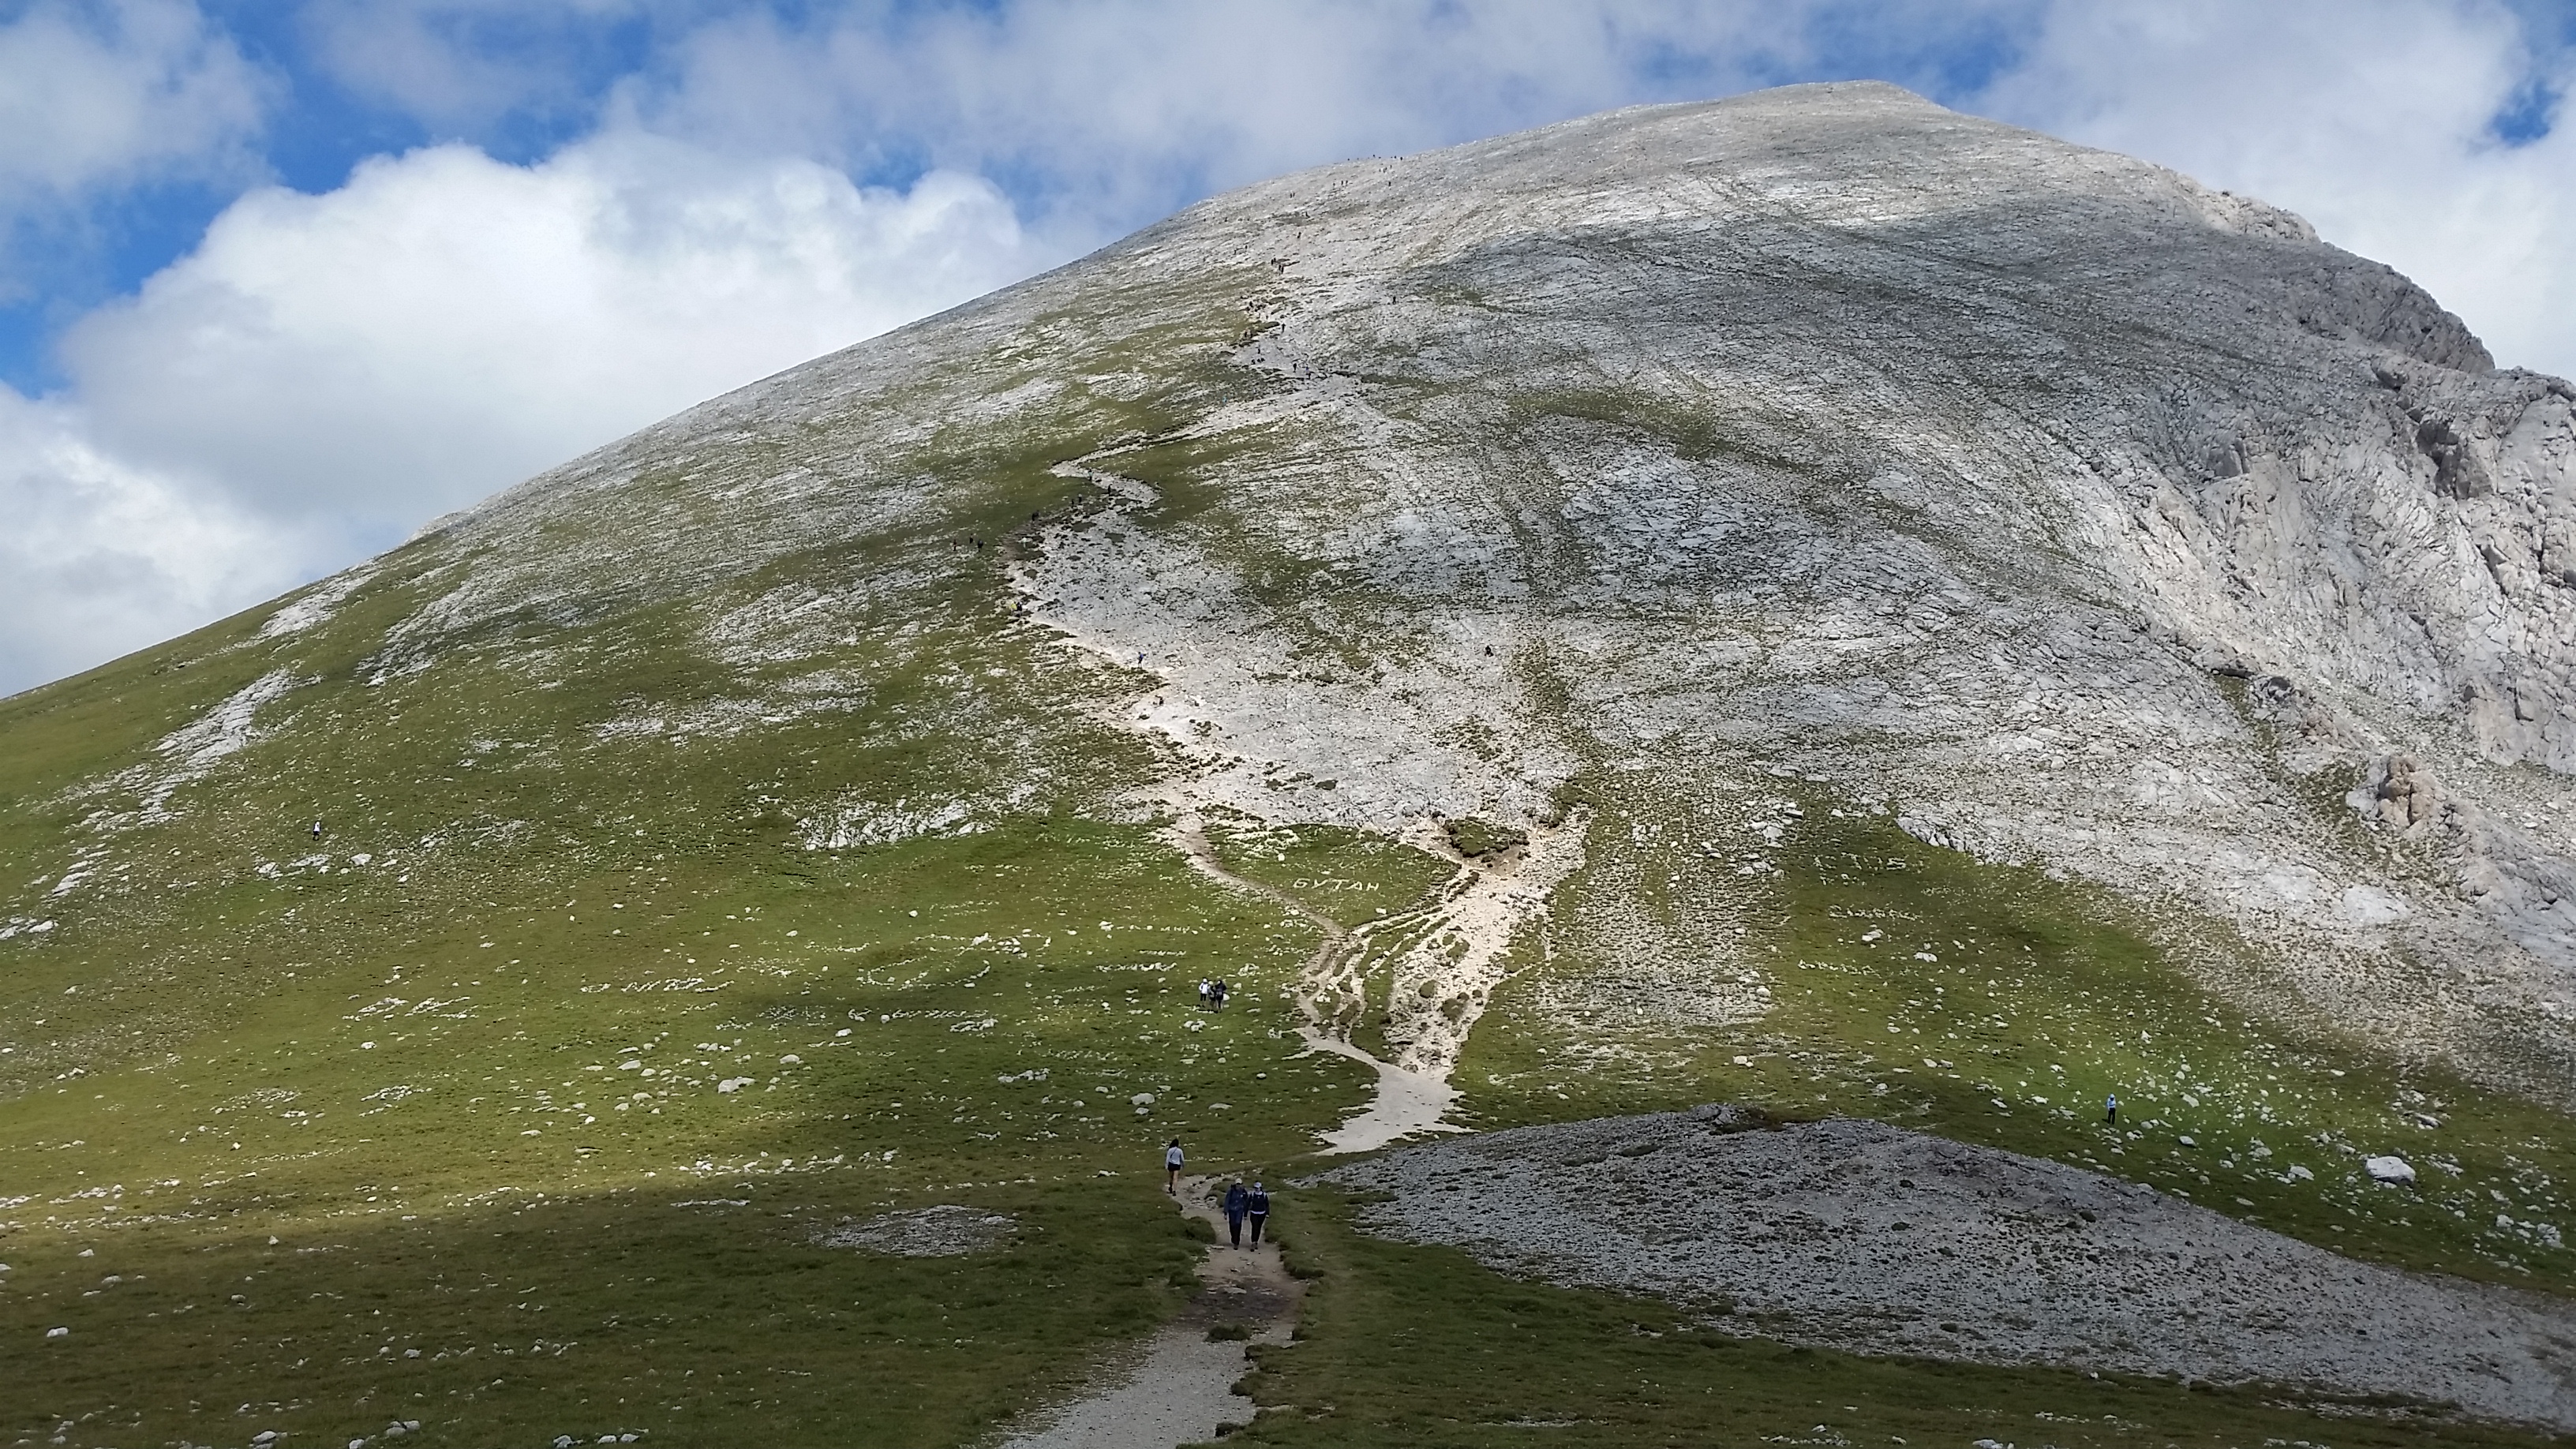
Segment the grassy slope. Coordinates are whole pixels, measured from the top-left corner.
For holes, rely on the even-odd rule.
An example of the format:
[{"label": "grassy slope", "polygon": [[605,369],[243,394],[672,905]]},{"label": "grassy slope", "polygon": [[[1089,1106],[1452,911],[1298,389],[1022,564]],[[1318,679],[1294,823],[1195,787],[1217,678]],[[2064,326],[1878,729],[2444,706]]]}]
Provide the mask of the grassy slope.
[{"label": "grassy slope", "polygon": [[[9,1060],[27,1063],[5,1108],[6,1280],[0,1303],[18,1435],[73,1420],[84,1443],[245,1437],[259,1427],[346,1438],[413,1416],[441,1443],[643,1428],[678,1438],[878,1442],[954,1442],[1076,1371],[1092,1344],[1134,1332],[1168,1310],[1191,1251],[1150,1190],[1162,1136],[1183,1133],[1207,1162],[1278,1159],[1360,1097],[1361,1073],[1337,1059],[1300,1060],[1272,988],[1312,950],[1313,929],[1260,902],[1213,891],[1141,827],[1047,816],[967,837],[823,854],[783,845],[756,787],[785,769],[865,779],[864,729],[779,730],[681,752],[682,770],[560,753],[533,790],[509,752],[441,749],[424,713],[452,709],[460,735],[485,722],[458,701],[393,702],[418,730],[393,759],[348,751],[252,782],[131,854],[193,890],[132,883],[46,935],[9,942]],[[997,1265],[905,1261],[810,1246],[840,1218],[934,1200],[1019,1211],[1025,1228]],[[254,861],[313,852],[295,827],[328,800],[334,866],[258,876]],[[1246,986],[1241,1007],[1189,1031],[1188,981],[1220,969]],[[562,739],[538,708],[578,714],[571,684],[514,707],[510,739]],[[67,733],[117,722],[115,678],[86,682],[95,705],[51,712]],[[454,845],[387,837],[394,821],[448,819]],[[502,829],[543,795],[596,813]],[[223,837],[263,818],[271,839]]]},{"label": "grassy slope", "polygon": [[[934,435],[910,461],[945,484],[930,515],[780,555],[690,597],[604,594],[590,607],[507,609],[441,640],[426,670],[376,677],[388,627],[455,585],[458,545],[436,538],[401,551],[325,625],[277,640],[253,637],[265,610],[0,705],[0,911],[55,926],[0,941],[1,1432],[90,1443],[240,1440],[265,1427],[333,1443],[415,1417],[431,1442],[483,1443],[642,1428],[665,1442],[959,1442],[1070,1379],[1094,1351],[1167,1313],[1192,1251],[1153,1190],[1163,1138],[1184,1134],[1203,1164],[1251,1166],[1284,1158],[1362,1098],[1367,1074],[1339,1058],[1303,1058],[1275,992],[1316,943],[1307,922],[1210,885],[1140,825],[1107,822],[1091,806],[1154,768],[1141,745],[1086,722],[1107,683],[1009,619],[996,553],[959,546],[1078,500],[1046,464],[1167,419],[1170,403],[1073,389],[1036,423]],[[1023,1227],[997,1262],[911,1261],[812,1246],[840,1219],[942,1200],[1014,1210]],[[152,743],[267,673],[299,682],[261,712],[253,741],[170,795],[170,819],[132,814],[163,759]],[[785,664],[722,655],[709,632],[748,606],[803,588],[832,604],[839,643]],[[985,801],[972,834],[817,852],[797,845],[800,820],[892,820],[959,796]],[[698,509],[693,473],[644,473],[635,503]],[[1189,983],[1215,973],[1243,988],[1224,1017],[1195,1018]],[[835,691],[827,708],[761,710],[818,679]],[[588,541],[595,554],[655,562],[650,539]],[[1117,344],[1193,355],[1168,326]],[[775,466],[710,449],[698,470]],[[69,895],[48,894],[82,860],[95,867]]]}]

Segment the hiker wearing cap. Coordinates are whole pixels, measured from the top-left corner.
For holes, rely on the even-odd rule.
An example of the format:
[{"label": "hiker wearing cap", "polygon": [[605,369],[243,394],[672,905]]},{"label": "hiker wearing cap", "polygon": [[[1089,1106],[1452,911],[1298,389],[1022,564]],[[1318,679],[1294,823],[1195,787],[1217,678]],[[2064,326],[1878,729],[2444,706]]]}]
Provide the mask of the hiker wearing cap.
[{"label": "hiker wearing cap", "polygon": [[1251,1244],[1257,1251],[1270,1209],[1270,1199],[1263,1185],[1256,1180],[1247,1198],[1246,1212],[1251,1228]]},{"label": "hiker wearing cap", "polygon": [[1237,1249],[1241,1249],[1244,1223],[1248,1209],[1249,1195],[1238,1177],[1228,1188],[1223,1200],[1223,1210],[1228,1226],[1231,1245]]}]

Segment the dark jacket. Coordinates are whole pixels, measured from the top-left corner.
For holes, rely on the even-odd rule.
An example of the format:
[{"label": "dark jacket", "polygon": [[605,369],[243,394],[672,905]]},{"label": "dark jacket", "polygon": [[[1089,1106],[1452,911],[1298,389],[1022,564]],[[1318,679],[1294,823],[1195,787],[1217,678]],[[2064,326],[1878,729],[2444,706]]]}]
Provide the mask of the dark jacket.
[{"label": "dark jacket", "polygon": [[1266,1217],[1271,1210],[1270,1197],[1265,1191],[1256,1191],[1248,1195],[1247,1209],[1251,1216]]},{"label": "dark jacket", "polygon": [[1247,1211],[1248,1195],[1245,1188],[1239,1183],[1229,1187],[1223,1202],[1223,1212],[1230,1217],[1240,1217]]}]

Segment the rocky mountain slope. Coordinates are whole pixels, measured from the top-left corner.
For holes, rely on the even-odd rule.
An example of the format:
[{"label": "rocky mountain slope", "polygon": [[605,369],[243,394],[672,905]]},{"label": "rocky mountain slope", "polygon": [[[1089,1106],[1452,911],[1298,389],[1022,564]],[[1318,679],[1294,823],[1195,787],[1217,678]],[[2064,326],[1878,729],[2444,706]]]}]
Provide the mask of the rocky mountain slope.
[{"label": "rocky mountain slope", "polygon": [[[2147,165],[1941,111],[1889,88],[1857,84],[1602,117],[1411,160],[1328,167],[1212,200],[1058,275],[713,404],[505,496],[448,528],[441,551],[491,560],[389,633],[382,669],[417,668],[454,634],[545,607],[588,610],[683,598],[794,548],[891,528],[954,534],[914,450],[941,433],[1006,438],[1092,491],[1091,505],[1015,533],[1010,580],[1034,622],[1127,667],[1133,716],[1191,762],[1167,798],[1395,833],[1434,813],[1552,822],[1569,778],[1638,770],[1689,819],[1702,763],[1777,765],[1896,809],[1933,844],[2054,867],[2235,928],[2319,1014],[2565,1104],[2576,1078],[2576,890],[2564,774],[2576,759],[2567,671],[2576,646],[2576,394],[2561,380],[2498,370],[2458,321],[2397,274],[2322,244],[2298,218]],[[740,701],[743,717],[828,703],[834,633],[885,580],[830,580],[750,597],[702,626],[712,658],[802,674]],[[964,826],[1026,804],[1022,778],[906,808],[794,802],[824,842]],[[1628,938],[1604,948],[1649,959],[1703,955],[1707,942]],[[541,538],[613,538],[584,578]],[[1430,997],[1453,1016],[1487,981],[1473,972]],[[1721,812],[1706,828],[1733,853],[1747,832]]]},{"label": "rocky mountain slope", "polygon": [[[117,1242],[181,1284],[211,1254],[328,1231],[332,1250],[284,1276],[494,1237],[533,1282],[570,1271],[522,1210],[597,1244],[674,1242],[664,1214],[746,1213],[641,1281],[731,1292],[722,1240],[779,1272],[823,1272],[806,1219],[940,1204],[1027,1210],[1011,1274],[932,1294],[904,1267],[832,1258],[854,1296],[981,1315],[975,1366],[942,1359],[930,1319],[862,1335],[879,1378],[913,1385],[890,1440],[969,1439],[1161,1310],[1134,1286],[1177,1247],[1104,1194],[1176,1127],[1243,1161],[1283,1160],[1361,1105],[1383,1059],[1419,1118],[1490,1127],[1726,1099],[1884,1120],[2153,1184],[2356,1257],[2562,1291],[2576,1049],[2570,665],[2576,633],[2576,392],[2508,370],[2421,290],[2265,204],[1860,83],[1617,113],[1422,156],[1321,168],[1218,197],[1062,270],[716,400],[523,485],[295,598],[0,705],[0,1099],[10,1252],[59,1276],[6,1302],[28,1332],[83,1294],[75,1245]],[[467,1439],[538,1428],[564,1395],[513,1400],[434,1344],[414,1372]],[[777,1438],[839,1388],[676,1396],[710,1434]],[[750,1355],[790,1329],[746,1300],[729,1310],[657,1308],[675,1383],[692,1323]],[[280,1366],[358,1324],[325,1274],[296,1333],[244,1333]],[[549,1292],[610,1339],[636,1310],[571,1277]],[[1249,1010],[1191,1014],[1199,976],[1232,979]],[[328,1392],[373,1403],[373,1337]],[[500,1341],[432,1275],[415,1302]],[[137,1401],[66,1367],[63,1403]],[[2396,1191],[2361,1164],[2396,1152],[2424,1169]]]}]

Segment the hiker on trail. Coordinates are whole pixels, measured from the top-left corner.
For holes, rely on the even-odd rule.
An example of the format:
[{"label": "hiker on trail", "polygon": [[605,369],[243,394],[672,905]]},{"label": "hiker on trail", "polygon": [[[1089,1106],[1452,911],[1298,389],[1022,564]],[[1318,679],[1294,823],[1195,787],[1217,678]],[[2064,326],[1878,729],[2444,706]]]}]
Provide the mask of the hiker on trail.
[{"label": "hiker on trail", "polygon": [[1228,989],[1226,984],[1221,978],[1212,983],[1211,993],[1213,1009],[1221,1012],[1224,1007]]},{"label": "hiker on trail", "polygon": [[2106,1113],[2105,1120],[2106,1124],[2116,1126],[2118,1121],[2119,1102],[2115,1092],[2106,1097]]},{"label": "hiker on trail", "polygon": [[1175,1138],[1170,1141],[1164,1156],[1167,1178],[1167,1194],[1177,1196],[1177,1183],[1184,1164],[1184,1154],[1180,1139]]},{"label": "hiker on trail", "polygon": [[1261,1183],[1256,1181],[1246,1201],[1246,1214],[1250,1221],[1252,1246],[1258,1249],[1271,1205],[1269,1196]]},{"label": "hiker on trail", "polygon": [[1237,1249],[1242,1248],[1242,1236],[1245,1217],[1248,1211],[1249,1195],[1238,1177],[1228,1188],[1223,1201],[1223,1211],[1227,1221],[1232,1246]]},{"label": "hiker on trail", "polygon": [[322,821],[318,819],[311,825],[310,834],[313,839],[321,839],[324,833],[324,826]]}]

